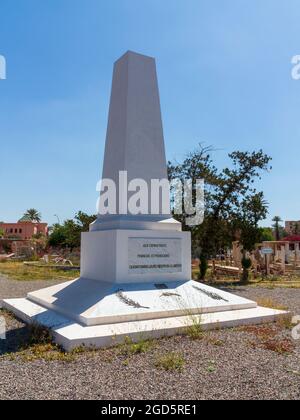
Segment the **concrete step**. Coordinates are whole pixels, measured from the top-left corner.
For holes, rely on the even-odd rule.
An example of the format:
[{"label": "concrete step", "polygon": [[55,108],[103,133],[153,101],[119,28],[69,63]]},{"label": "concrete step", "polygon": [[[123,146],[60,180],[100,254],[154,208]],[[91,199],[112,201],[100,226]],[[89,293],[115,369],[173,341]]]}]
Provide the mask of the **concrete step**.
[{"label": "concrete step", "polygon": [[221,312],[209,313],[198,315],[189,315],[167,318],[148,320],[144,320],[92,326],[85,326],[63,316],[57,313],[27,299],[9,299],[3,301],[3,307],[12,312],[19,318],[28,323],[38,323],[52,330],[54,339],[56,343],[62,346],[66,351],[70,351],[77,347],[82,346],[98,348],[107,347],[121,343],[128,337],[135,341],[148,338],[156,338],[184,333],[191,325],[200,325],[204,331],[219,328],[228,328],[246,325],[268,323],[273,322],[280,317],[287,316],[288,312],[271,309],[261,307]]}]

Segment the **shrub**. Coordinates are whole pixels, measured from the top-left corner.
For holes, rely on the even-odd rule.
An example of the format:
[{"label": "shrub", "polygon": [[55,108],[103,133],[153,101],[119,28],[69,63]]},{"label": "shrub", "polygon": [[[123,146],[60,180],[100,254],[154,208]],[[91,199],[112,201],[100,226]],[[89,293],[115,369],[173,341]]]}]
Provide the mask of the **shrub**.
[{"label": "shrub", "polygon": [[247,258],[248,257],[243,257],[242,262],[243,272],[242,277],[242,281],[243,283],[247,283],[249,279],[249,269],[251,268],[252,264],[251,259]]}]

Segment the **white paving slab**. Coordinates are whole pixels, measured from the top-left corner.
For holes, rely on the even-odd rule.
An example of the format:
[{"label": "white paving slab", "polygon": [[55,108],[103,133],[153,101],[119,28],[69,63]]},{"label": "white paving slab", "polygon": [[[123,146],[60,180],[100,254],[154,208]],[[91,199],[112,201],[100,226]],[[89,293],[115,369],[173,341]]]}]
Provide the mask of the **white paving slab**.
[{"label": "white paving slab", "polygon": [[80,346],[92,347],[99,348],[111,346],[123,342],[126,337],[130,337],[134,342],[143,339],[174,335],[182,333],[191,325],[197,323],[201,323],[203,330],[207,330],[216,328],[233,327],[241,325],[257,324],[273,322],[279,317],[285,316],[288,312],[259,307],[250,309],[245,309],[196,315],[189,315],[159,319],[134,321],[103,325],[91,326],[84,326],[26,299],[10,299],[3,301],[3,307],[13,312],[18,317],[26,322],[33,322],[38,323],[52,330],[55,341],[67,351],[70,351]]}]

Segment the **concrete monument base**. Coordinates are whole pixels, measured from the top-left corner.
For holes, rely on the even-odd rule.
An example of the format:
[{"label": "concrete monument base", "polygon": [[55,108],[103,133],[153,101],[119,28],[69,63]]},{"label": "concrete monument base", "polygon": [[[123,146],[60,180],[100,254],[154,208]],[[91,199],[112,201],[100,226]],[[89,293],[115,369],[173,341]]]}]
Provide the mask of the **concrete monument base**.
[{"label": "concrete monument base", "polygon": [[87,232],[82,234],[81,245],[81,277],[106,283],[149,283],[175,281],[188,281],[191,277],[191,236],[190,232],[155,230],[112,229]]},{"label": "concrete monument base", "polygon": [[26,322],[33,323],[38,323],[52,330],[55,341],[68,351],[80,346],[95,347],[103,347],[122,342],[127,336],[136,341],[142,338],[154,338],[173,335],[181,333],[196,322],[201,324],[204,329],[271,322],[287,312],[257,307],[256,303],[229,293],[208,286],[194,281],[159,283],[119,284],[107,283],[80,278],[76,280],[58,285],[28,294],[27,299],[9,299],[3,301],[3,307],[12,312],[18,317]]},{"label": "concrete monument base", "polygon": [[[186,315],[142,320],[118,322],[92,326],[86,326],[61,314],[56,311],[49,309],[28,299],[11,299],[3,301],[3,307],[12,312],[19,318],[28,323],[37,323],[51,329],[56,343],[63,347],[66,351],[70,351],[81,346],[96,348],[107,347],[122,343],[128,337],[135,341],[143,339],[175,335],[185,332],[191,325],[200,324],[203,331],[217,328],[234,327],[243,325],[267,323],[273,322],[278,318],[286,315],[287,312],[259,307],[255,307],[247,309],[239,309],[223,311],[222,310],[211,313],[204,313],[200,315],[194,315],[186,313]],[[199,284],[200,288],[204,286]]]}]

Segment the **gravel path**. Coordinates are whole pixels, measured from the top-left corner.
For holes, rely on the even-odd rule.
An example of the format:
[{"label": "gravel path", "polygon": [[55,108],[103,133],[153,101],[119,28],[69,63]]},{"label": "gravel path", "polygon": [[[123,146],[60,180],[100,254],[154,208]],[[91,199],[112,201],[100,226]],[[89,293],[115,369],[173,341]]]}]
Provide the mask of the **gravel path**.
[{"label": "gravel path", "polygon": [[276,288],[273,289],[260,287],[248,287],[238,286],[240,287],[226,288],[224,290],[255,301],[262,299],[271,299],[274,303],[278,303],[284,307],[288,308],[289,310],[298,315],[300,315],[300,289]]},{"label": "gravel path", "polygon": [[[159,340],[147,353],[128,355],[120,354],[120,349],[110,349],[80,354],[70,361],[46,361],[42,359],[28,362],[23,360],[16,352],[21,339],[26,339],[28,332],[24,324],[5,314],[8,327],[8,339],[0,342],[0,354],[11,353],[0,358],[0,399],[183,399],[300,399],[300,341],[291,341],[291,332],[278,325],[274,326],[260,327],[257,334],[249,329],[234,329],[205,333],[203,339],[194,341],[186,335]],[[271,298],[290,308],[294,312],[300,314],[300,289],[268,289],[239,287],[229,291],[252,299],[263,298]],[[0,298],[22,296],[29,291],[52,284],[51,282],[16,282],[0,278]],[[183,355],[185,363],[182,371],[164,371],[154,365],[157,358],[170,351],[178,352]],[[261,336],[262,332],[269,335],[277,340],[291,343],[294,347],[291,354],[281,354],[263,348]]]},{"label": "gravel path", "polygon": [[0,275],[0,300],[8,298],[14,298],[25,297],[27,293],[40,289],[54,285],[60,283],[57,281],[49,280],[39,281],[33,280],[35,281],[22,281],[12,280]]}]

